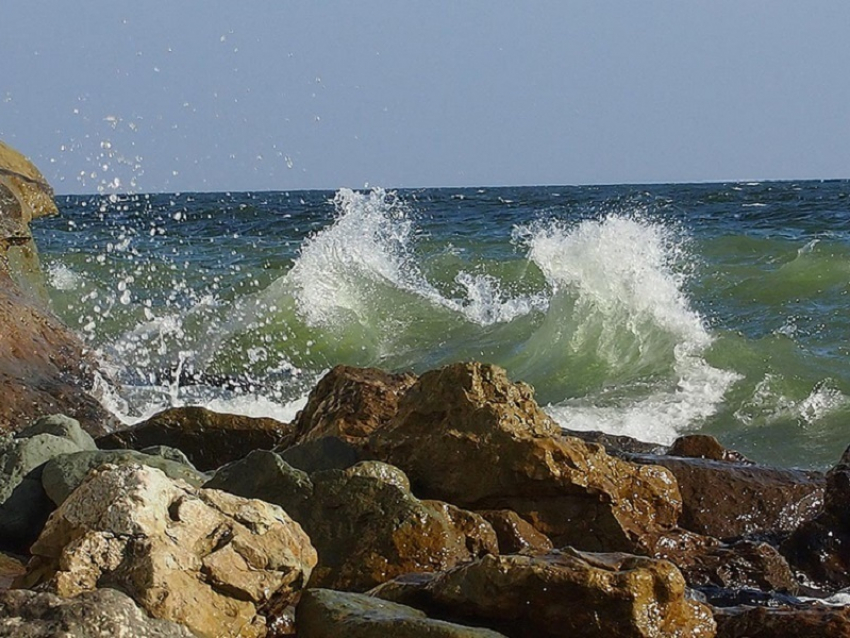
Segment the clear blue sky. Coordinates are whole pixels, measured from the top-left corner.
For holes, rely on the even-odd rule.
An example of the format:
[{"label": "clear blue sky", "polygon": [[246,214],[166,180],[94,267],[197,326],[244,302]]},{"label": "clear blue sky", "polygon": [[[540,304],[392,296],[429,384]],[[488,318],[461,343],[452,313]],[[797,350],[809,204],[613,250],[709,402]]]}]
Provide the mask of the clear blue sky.
[{"label": "clear blue sky", "polygon": [[5,3],[0,24],[0,137],[32,158],[59,193],[106,191],[202,191],[358,187],[368,184],[390,187],[714,181],[732,179],[850,178],[850,1],[814,1],[540,1],[297,1],[263,2],[89,0],[83,3],[32,0]]}]

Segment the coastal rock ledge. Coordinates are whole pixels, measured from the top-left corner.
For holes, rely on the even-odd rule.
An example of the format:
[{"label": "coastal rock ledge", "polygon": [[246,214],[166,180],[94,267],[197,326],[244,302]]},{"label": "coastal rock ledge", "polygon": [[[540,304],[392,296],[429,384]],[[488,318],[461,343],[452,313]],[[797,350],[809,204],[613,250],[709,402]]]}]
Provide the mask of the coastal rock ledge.
[{"label": "coastal rock ledge", "polygon": [[36,249],[29,226],[30,220],[57,213],[52,190],[36,167],[16,151],[0,141],[0,386],[3,390],[3,399],[0,403],[0,433],[12,433],[24,428],[35,418],[55,413],[62,413],[75,418],[93,435],[103,434],[112,419],[96,400],[83,390],[92,386],[94,365],[85,355],[85,347],[79,338],[56,318],[50,310]]}]

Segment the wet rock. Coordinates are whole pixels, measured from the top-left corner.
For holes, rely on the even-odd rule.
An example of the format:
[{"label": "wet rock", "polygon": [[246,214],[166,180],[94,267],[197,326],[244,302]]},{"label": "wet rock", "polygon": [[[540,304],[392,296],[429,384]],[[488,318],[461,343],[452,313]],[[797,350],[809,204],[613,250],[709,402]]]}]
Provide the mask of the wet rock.
[{"label": "wet rock", "polygon": [[44,414],[64,413],[77,418],[90,433],[99,434],[106,432],[113,422],[112,418],[85,390],[93,386],[95,362],[86,354],[84,344],[51,313],[36,248],[29,226],[31,219],[56,213],[52,190],[37,169],[19,153],[0,142],[0,385],[3,389],[3,400],[0,404],[0,432],[15,432],[25,423]]},{"label": "wet rock", "polygon": [[114,638],[118,637],[139,638],[194,638],[194,634],[181,625],[173,622],[148,617],[129,596],[114,589],[107,588],[83,593],[75,598],[64,598],[48,593],[38,593],[26,590],[0,591],[0,638]]},{"label": "wet rock", "polygon": [[0,437],[0,540],[0,547],[21,552],[37,537],[54,506],[42,487],[42,473],[45,465],[50,459],[63,454],[95,449],[94,441],[75,420],[59,415],[40,419],[14,437],[10,436]]},{"label": "wet rock", "polygon": [[415,492],[472,510],[512,509],[558,545],[572,545],[589,550],[653,552],[658,536],[675,527],[682,502],[675,481],[669,471],[659,467],[634,465],[608,455],[601,446],[562,436],[560,428],[538,408],[527,385],[510,383],[503,369],[478,363],[452,365],[423,375],[400,399],[396,416],[371,436],[370,445],[377,457],[403,469],[409,476]]},{"label": "wet rock", "polygon": [[99,447],[105,449],[140,449],[156,445],[164,445],[181,450],[200,471],[212,470],[243,457],[254,449],[271,449],[291,441],[292,427],[271,418],[259,418],[217,413],[201,407],[191,406],[168,409],[135,426],[100,437],[97,441]]},{"label": "wet rock", "polygon": [[382,427],[395,415],[399,399],[417,378],[411,374],[394,375],[375,368],[357,368],[341,365],[335,367],[321,379],[309,396],[307,404],[295,419],[296,438],[297,442],[308,441],[328,436],[337,437],[358,447],[362,446],[368,436],[375,430]]},{"label": "wet rock", "polygon": [[811,605],[796,607],[741,607],[715,609],[715,616],[718,627],[717,638],[845,638],[850,635],[850,607],[832,607]]},{"label": "wet rock", "polygon": [[245,499],[215,490],[196,489],[183,482],[170,480],[161,470],[143,466],[104,466],[94,471],[54,512],[31,551],[33,555],[26,575],[15,582],[18,587],[44,589],[68,598],[97,588],[114,587],[127,593],[152,616],[183,623],[200,637],[261,637],[267,634],[266,619],[296,601],[316,562],[316,553],[304,531],[281,508],[261,501]]},{"label": "wet rock", "polygon": [[358,448],[337,437],[329,436],[308,440],[297,444],[280,451],[280,455],[289,465],[309,473],[326,470],[335,469],[344,470],[362,460],[366,460]]},{"label": "wet rock", "polygon": [[43,488],[55,505],[59,505],[83,482],[90,471],[103,465],[143,465],[159,469],[172,479],[185,481],[195,487],[200,487],[209,477],[196,471],[190,466],[158,456],[130,450],[90,450],[55,456],[44,465],[41,478]]},{"label": "wet rock", "polygon": [[785,540],[780,549],[793,566],[804,573],[813,586],[831,590],[840,589],[850,586],[850,448],[847,448],[836,466],[827,473],[823,510],[812,520],[804,522]]},{"label": "wet rock", "polygon": [[667,455],[694,458],[699,458],[720,461],[726,461],[738,463],[753,464],[748,459],[736,451],[725,448],[715,437],[703,434],[692,434],[678,437],[666,452]]},{"label": "wet rock", "polygon": [[822,473],[768,467],[746,463],[657,455],[643,456],[631,455],[630,460],[666,467],[675,477],[682,497],[682,512],[678,524],[691,531],[721,539],[736,538],[749,535],[773,535],[790,532],[802,522],[816,516],[823,501],[824,479]]},{"label": "wet rock", "polygon": [[363,462],[344,470],[331,470],[314,473],[310,477],[284,463],[279,456],[269,452],[255,452],[244,459],[219,470],[207,486],[278,504],[303,526],[318,551],[319,560],[310,582],[310,586],[362,591],[406,572],[442,570],[489,552],[499,552],[495,532],[483,518],[443,502],[418,500],[410,492],[406,476],[398,469],[379,462]]},{"label": "wet rock", "polygon": [[585,431],[564,429],[563,434],[580,439],[588,443],[595,443],[603,446],[608,454],[614,456],[623,457],[629,454],[663,454],[666,448],[659,443],[646,442],[624,435],[616,435],[598,431]]},{"label": "wet rock", "polygon": [[485,510],[476,512],[491,524],[497,536],[500,554],[516,554],[520,553],[533,554],[547,553],[553,549],[552,542],[545,536],[511,510]]},{"label": "wet rock", "polygon": [[394,581],[373,590],[372,594],[401,604],[420,605],[431,617],[446,617],[485,625],[512,637],[611,636],[639,636],[695,638],[715,635],[715,625],[710,608],[687,598],[684,578],[670,562],[622,554],[593,554],[567,549],[540,556],[487,556],[416,583],[407,576],[401,588]]},{"label": "wet rock", "polygon": [[307,589],[297,607],[297,629],[299,638],[385,638],[389,636],[396,638],[420,638],[425,636],[436,638],[497,638],[503,635],[488,629],[464,626],[428,618],[424,613],[416,609],[358,593],[347,593],[325,589]]},{"label": "wet rock", "polygon": [[730,545],[708,541],[704,546],[676,557],[674,561],[680,569],[691,587],[715,586],[725,588],[755,588],[765,591],[797,593],[798,584],[788,563],[775,547],[763,542],[740,541]]}]

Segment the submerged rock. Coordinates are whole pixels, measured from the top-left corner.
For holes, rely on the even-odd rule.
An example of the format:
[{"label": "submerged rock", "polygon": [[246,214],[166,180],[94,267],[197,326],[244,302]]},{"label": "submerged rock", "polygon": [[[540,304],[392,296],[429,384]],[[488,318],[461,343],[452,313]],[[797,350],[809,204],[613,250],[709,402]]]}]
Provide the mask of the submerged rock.
[{"label": "submerged rock", "polygon": [[38,593],[27,590],[0,591],[0,638],[115,638],[125,636],[133,638],[194,638],[195,634],[176,622],[149,618],[129,596],[115,589],[106,588],[83,593],[74,598],[64,598],[48,593]]},{"label": "submerged rock", "polygon": [[261,637],[267,633],[266,619],[296,601],[316,562],[316,552],[301,527],[277,506],[213,490],[192,488],[184,482],[171,480],[159,470],[143,466],[105,466],[93,471],[85,482],[69,496],[53,514],[33,548],[27,573],[15,583],[18,587],[46,589],[67,598],[102,587],[116,587],[127,593],[152,616],[183,623],[199,636],[213,638],[228,636]]},{"label": "submerged rock", "polygon": [[287,465],[279,456],[269,452],[254,452],[243,460],[222,468],[206,486],[278,504],[303,526],[318,552],[319,562],[310,581],[310,586],[362,591],[402,574],[413,571],[439,571],[487,553],[498,553],[498,546],[495,533],[489,524],[479,516],[443,502],[418,500],[410,492],[406,475],[396,468],[379,462],[362,462],[347,469],[317,472],[309,476]]},{"label": "submerged rock", "polygon": [[385,638],[389,636],[396,638],[419,638],[423,637],[440,638],[504,638],[503,634],[487,629],[465,626],[428,618],[422,611],[362,594],[341,592],[325,589],[307,589],[297,608],[297,629],[299,638]]},{"label": "submerged rock", "polygon": [[293,427],[271,418],[260,418],[218,413],[202,407],[191,406],[168,409],[130,428],[114,432],[98,439],[98,446],[105,449],[141,449],[156,445],[163,445],[180,449],[197,468],[203,471],[212,470],[243,457],[254,449],[270,449],[290,442]]},{"label": "submerged rock", "polygon": [[430,615],[482,624],[511,637],[620,636],[697,638],[715,636],[715,625],[710,608],[687,597],[684,578],[670,562],[622,554],[590,554],[567,549],[537,556],[487,556],[428,578],[403,577],[376,588],[371,594],[400,603],[420,607]]},{"label": "submerged rock", "polygon": [[400,399],[397,413],[387,425],[374,431],[369,442],[374,455],[405,470],[417,492],[470,509],[511,509],[558,545],[572,545],[589,550],[622,551],[653,553],[659,537],[675,529],[682,502],[674,478],[665,468],[632,464],[608,455],[601,446],[562,435],[559,427],[538,408],[527,385],[511,383],[502,368],[476,363],[451,365],[423,375]]}]

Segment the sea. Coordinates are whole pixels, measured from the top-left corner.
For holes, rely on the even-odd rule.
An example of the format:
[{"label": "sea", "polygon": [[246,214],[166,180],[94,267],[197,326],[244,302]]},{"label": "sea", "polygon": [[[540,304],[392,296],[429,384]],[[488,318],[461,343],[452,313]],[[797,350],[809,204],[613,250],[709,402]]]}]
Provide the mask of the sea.
[{"label": "sea", "polygon": [[201,405],[218,411],[291,420],[318,379],[337,363],[419,373],[453,362],[476,360],[504,366],[512,379],[533,385],[538,403],[565,429],[606,431],[667,445],[683,434],[707,433],[754,460],[779,466],[824,469],[836,463],[850,442],[850,180],[649,185],[448,188],[59,196],[57,217],[34,221],[33,227],[54,311],[83,337],[102,365],[93,394],[125,423],[132,424],[170,406]]}]

